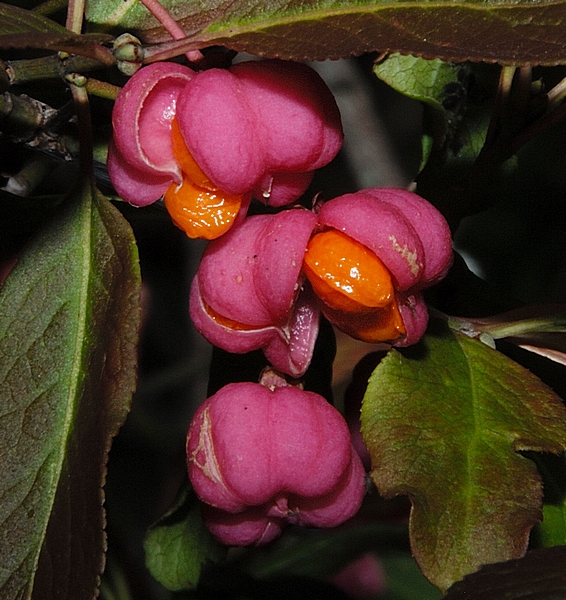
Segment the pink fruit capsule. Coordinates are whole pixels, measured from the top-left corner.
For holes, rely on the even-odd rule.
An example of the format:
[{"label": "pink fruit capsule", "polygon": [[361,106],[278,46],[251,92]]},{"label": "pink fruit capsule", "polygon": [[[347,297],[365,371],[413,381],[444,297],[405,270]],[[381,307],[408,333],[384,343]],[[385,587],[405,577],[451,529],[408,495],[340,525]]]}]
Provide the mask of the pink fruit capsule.
[{"label": "pink fruit capsule", "polygon": [[129,80],[117,98],[113,113],[114,137],[109,147],[108,166],[110,177],[119,195],[134,206],[145,206],[165,195],[165,204],[175,223],[191,237],[217,238],[233,226],[239,213],[246,214],[252,195],[275,207],[295,202],[306,190],[316,169],[330,162],[340,149],[343,137],[339,112],[331,93],[319,76],[307,66],[298,63],[275,60],[241,62],[227,70],[215,68],[197,73],[186,67],[173,63],[156,63],[140,70]]},{"label": "pink fruit capsule", "polygon": [[360,507],[365,490],[365,479],[363,466],[351,443],[347,424],[338,411],[319,395],[292,387],[282,387],[271,390],[259,384],[249,383],[228,384],[201,405],[191,423],[187,439],[187,453],[189,476],[196,493],[208,507],[204,512],[205,522],[218,538],[230,545],[262,544],[274,538],[289,523],[306,526],[333,527],[352,517]]},{"label": "pink fruit capsule", "polygon": [[275,368],[294,377],[301,377],[309,366],[318,332],[319,312],[310,288],[304,287],[301,271],[305,249],[317,218],[311,211],[298,208],[284,211],[274,215],[255,215],[248,218],[221,238],[210,243],[205,252],[191,287],[190,300],[190,315],[197,330],[213,344],[229,352],[244,353],[261,348]]},{"label": "pink fruit capsule", "polygon": [[368,342],[384,342],[399,346],[405,346],[417,342],[425,331],[428,320],[428,314],[421,291],[445,277],[452,261],[451,233],[444,217],[426,200],[409,191],[389,188],[375,188],[344,195],[326,202],[319,211],[317,232],[309,243],[305,259],[305,272],[321,302],[321,310],[330,322],[353,337]]}]

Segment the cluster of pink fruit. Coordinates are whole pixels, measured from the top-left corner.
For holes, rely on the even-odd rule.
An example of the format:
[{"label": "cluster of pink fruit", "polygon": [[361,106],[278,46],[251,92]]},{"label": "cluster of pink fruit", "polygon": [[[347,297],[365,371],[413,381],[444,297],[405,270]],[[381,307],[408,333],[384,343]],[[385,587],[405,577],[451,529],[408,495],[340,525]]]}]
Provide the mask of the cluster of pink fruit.
[{"label": "cluster of pink fruit", "polygon": [[[118,194],[133,205],[143,206],[162,198],[174,222],[190,236],[211,239],[190,290],[190,313],[196,328],[212,343],[235,354],[261,349],[275,370],[296,379],[303,376],[311,361],[321,313],[336,327],[361,340],[403,346],[415,343],[423,334],[429,318],[421,291],[443,278],[452,262],[451,237],[446,221],[434,207],[412,192],[394,189],[369,189],[335,198],[311,210],[298,206],[246,217],[252,197],[276,208],[293,205],[310,185],[314,171],[332,160],[341,147],[343,137],[338,109],[325,83],[306,65],[275,60],[243,62],[228,68],[197,72],[175,63],[157,63],[141,70],[128,81],[116,102],[113,116],[114,140],[109,151],[108,168]],[[189,477],[204,506],[203,515],[210,530],[222,541],[231,545],[264,544],[279,535],[285,523],[326,527],[336,526],[356,514],[364,494],[364,469],[352,445],[345,419],[321,397],[280,380],[272,385],[253,383],[230,384],[205,401],[191,422],[187,442]]]}]

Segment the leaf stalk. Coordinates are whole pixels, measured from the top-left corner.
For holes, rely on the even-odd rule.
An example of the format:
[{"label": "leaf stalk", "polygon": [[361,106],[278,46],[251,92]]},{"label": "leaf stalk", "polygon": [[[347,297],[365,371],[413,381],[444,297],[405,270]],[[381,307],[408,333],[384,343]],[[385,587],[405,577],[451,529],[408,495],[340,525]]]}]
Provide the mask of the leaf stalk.
[{"label": "leaf stalk", "polygon": [[[140,0],[143,5],[155,16],[165,29],[171,36],[176,41],[184,39],[186,35],[184,31],[158,0]],[[190,50],[184,53],[189,62],[197,62],[201,60],[203,56],[200,50]]]}]

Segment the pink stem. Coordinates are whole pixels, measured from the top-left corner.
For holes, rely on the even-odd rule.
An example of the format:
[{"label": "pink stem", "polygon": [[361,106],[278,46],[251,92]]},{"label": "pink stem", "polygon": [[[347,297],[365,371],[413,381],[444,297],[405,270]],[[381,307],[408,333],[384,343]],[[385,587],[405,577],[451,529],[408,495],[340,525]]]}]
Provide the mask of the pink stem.
[{"label": "pink stem", "polygon": [[[140,0],[142,3],[155,17],[159,21],[174,40],[180,40],[186,37],[184,30],[179,25],[171,16],[166,9],[162,6],[158,0]],[[185,53],[185,55],[190,62],[196,62],[204,57],[199,50],[193,50]]]}]

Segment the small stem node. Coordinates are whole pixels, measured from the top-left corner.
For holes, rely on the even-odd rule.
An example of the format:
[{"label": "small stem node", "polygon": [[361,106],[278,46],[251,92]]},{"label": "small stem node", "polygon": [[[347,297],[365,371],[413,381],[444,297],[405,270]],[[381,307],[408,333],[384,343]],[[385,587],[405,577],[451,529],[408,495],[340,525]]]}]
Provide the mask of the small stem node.
[{"label": "small stem node", "polygon": [[85,87],[87,83],[87,77],[79,73],[68,73],[65,77],[65,79],[68,83],[78,87]]}]

